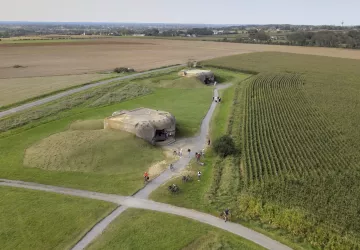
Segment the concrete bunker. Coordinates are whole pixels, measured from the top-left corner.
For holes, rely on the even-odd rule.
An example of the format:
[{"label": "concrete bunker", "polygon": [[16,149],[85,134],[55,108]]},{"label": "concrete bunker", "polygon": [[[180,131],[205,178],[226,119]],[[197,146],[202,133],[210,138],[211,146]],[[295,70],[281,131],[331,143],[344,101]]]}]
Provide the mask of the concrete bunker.
[{"label": "concrete bunker", "polygon": [[153,144],[164,145],[169,144],[175,141],[176,119],[170,112],[156,110],[145,108],[139,108],[132,110],[123,110],[114,112],[110,117],[105,118],[104,123],[104,129],[109,129],[120,130],[135,134],[136,136],[145,140]]},{"label": "concrete bunker", "polygon": [[215,82],[215,76],[213,72],[209,70],[194,69],[190,69],[188,70],[183,70],[179,72],[179,76],[180,75],[184,77],[196,77],[205,84],[207,85],[211,84]]}]

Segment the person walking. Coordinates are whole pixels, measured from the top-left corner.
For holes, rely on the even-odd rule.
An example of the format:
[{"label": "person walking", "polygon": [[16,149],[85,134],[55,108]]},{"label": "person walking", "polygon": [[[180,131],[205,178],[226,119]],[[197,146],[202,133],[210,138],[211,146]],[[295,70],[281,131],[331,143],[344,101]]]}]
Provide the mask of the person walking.
[{"label": "person walking", "polygon": [[200,160],[201,154],[200,153],[196,153],[196,158],[198,163]]},{"label": "person walking", "polygon": [[224,211],[224,221],[227,222],[230,214],[230,211],[227,207]]},{"label": "person walking", "polygon": [[149,180],[149,175],[146,171],[144,174],[144,181],[146,184]]},{"label": "person walking", "polygon": [[211,142],[209,138],[208,142],[208,146],[210,146],[210,142]]},{"label": "person walking", "polygon": [[205,149],[202,149],[201,154],[202,157],[206,156],[205,155]]},{"label": "person walking", "polygon": [[181,158],[182,156],[182,150],[183,152],[182,148],[180,148],[179,155]]},{"label": "person walking", "polygon": [[188,151],[188,156],[190,159],[191,151],[190,149],[186,150]]},{"label": "person walking", "polygon": [[202,173],[200,172],[202,171],[198,171],[197,175],[198,177],[198,181],[200,181]]}]

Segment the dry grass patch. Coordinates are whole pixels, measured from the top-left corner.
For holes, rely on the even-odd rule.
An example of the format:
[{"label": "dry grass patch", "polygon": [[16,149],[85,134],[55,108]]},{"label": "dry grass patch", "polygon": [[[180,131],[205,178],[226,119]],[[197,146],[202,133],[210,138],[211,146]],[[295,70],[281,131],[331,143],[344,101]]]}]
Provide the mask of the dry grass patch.
[{"label": "dry grass patch", "polygon": [[[123,174],[126,179],[130,177],[125,175],[135,173],[141,176],[143,171],[147,170],[152,164],[164,159],[164,155],[160,149],[153,146],[129,133],[119,131],[101,130],[77,130],[73,131],[67,131],[55,134],[48,137],[33,145],[25,151],[24,166],[49,170],[62,171],[95,172],[100,173],[119,174]],[[82,125],[79,127],[86,127]]]},{"label": "dry grass patch", "polygon": [[73,122],[70,126],[70,130],[99,130],[104,128],[104,123],[103,119],[99,119],[97,120],[80,120]]}]

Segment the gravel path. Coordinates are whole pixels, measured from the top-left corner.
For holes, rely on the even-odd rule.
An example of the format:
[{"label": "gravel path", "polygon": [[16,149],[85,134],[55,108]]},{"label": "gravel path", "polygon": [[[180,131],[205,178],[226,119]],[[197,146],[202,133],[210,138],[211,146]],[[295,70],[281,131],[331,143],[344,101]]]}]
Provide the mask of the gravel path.
[{"label": "gravel path", "polygon": [[[157,211],[181,216],[199,221],[230,232],[254,242],[268,249],[277,250],[289,250],[290,248],[266,236],[238,224],[229,222],[225,222],[221,219],[208,214],[188,209],[148,200],[149,194],[174,176],[179,174],[187,166],[191,159],[187,154],[186,150],[190,147],[193,158],[194,152],[199,151],[205,147],[207,143],[207,139],[211,118],[216,107],[217,103],[212,102],[208,112],[202,122],[200,132],[197,136],[180,140],[169,147],[176,148],[182,147],[184,153],[183,157],[173,164],[176,171],[171,171],[168,169],[144,187],[133,196],[122,196],[67,188],[40,184],[20,181],[16,181],[0,179],[0,186],[7,186],[31,189],[57,193],[99,200],[115,203],[119,205],[119,207],[93,227],[71,250],[80,250],[84,249],[105,230],[107,226],[129,207]],[[218,85],[214,91],[214,97],[218,96],[218,89],[224,89],[232,85],[230,84]]]},{"label": "gravel path", "polygon": [[179,65],[177,66],[172,66],[170,67],[153,70],[142,72],[120,77],[114,78],[107,80],[101,81],[91,84],[87,85],[77,88],[65,91],[58,94],[53,95],[31,102],[12,108],[4,111],[0,112],[0,118],[12,114],[28,109],[34,107],[50,102],[66,96],[86,90],[90,88],[95,87],[113,82],[115,81],[124,80],[137,77],[148,74],[153,73],[159,72],[183,66],[184,65]]},{"label": "gravel path", "polygon": [[258,244],[268,249],[275,250],[289,250],[292,249],[264,235],[238,224],[230,222],[225,222],[220,218],[204,213],[189,209],[174,206],[149,200],[137,198],[130,196],[121,196],[68,188],[40,184],[28,182],[0,179],[0,186],[6,186],[30,189],[57,193],[93,199],[115,203],[121,206],[114,210],[111,214],[101,221],[80,240],[72,249],[83,249],[106,229],[107,226],[119,215],[128,208],[132,208],[145,209],[177,215],[192,219],[233,233]]}]

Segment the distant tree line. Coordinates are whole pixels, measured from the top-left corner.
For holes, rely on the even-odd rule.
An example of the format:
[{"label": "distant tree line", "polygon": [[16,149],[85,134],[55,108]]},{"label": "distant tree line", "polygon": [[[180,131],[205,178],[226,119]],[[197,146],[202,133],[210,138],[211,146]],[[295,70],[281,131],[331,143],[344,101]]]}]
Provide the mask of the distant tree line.
[{"label": "distant tree line", "polygon": [[310,32],[295,32],[287,35],[287,38],[290,44],[290,45],[307,46],[330,47],[336,47],[355,48],[360,49],[360,31],[356,30],[352,30],[347,32],[326,31]]},{"label": "distant tree line", "polygon": [[187,30],[187,33],[191,35],[201,36],[212,35],[214,34],[212,30],[207,28],[195,28]]},{"label": "distant tree line", "polygon": [[291,32],[286,35],[284,40],[278,40],[270,35],[264,31],[255,29],[253,30],[248,30],[248,36],[244,37],[244,36],[237,37],[236,39],[231,40],[227,38],[220,39],[219,41],[224,42],[250,43],[257,44],[269,44],[284,45],[303,46],[326,47],[343,48],[360,49],[360,30],[338,31],[305,31]]}]

